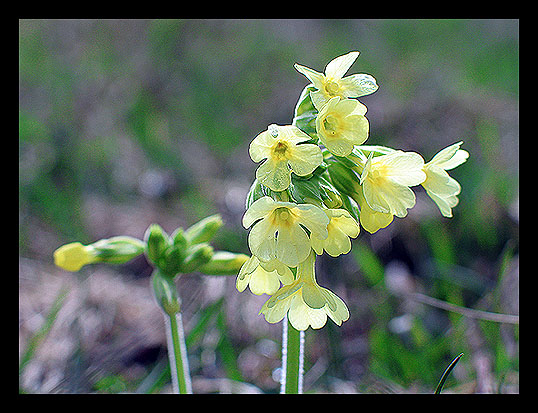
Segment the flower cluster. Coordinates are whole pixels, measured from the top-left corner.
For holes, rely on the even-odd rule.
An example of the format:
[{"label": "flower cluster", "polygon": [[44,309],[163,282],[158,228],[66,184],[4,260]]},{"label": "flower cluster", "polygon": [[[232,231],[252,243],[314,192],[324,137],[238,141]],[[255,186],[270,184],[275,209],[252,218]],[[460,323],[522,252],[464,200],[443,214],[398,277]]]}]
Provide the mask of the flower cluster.
[{"label": "flower cluster", "polygon": [[403,151],[381,146],[364,145],[369,136],[369,122],[366,117],[367,107],[355,98],[371,94],[378,89],[377,81],[369,74],[344,75],[359,56],[359,52],[350,52],[331,61],[323,74],[298,64],[294,67],[311,82],[304,89],[296,106],[292,125],[271,125],[252,140],[249,149],[250,158],[256,163],[263,162],[256,171],[256,177],[247,197],[243,226],[249,230],[248,243],[252,255],[239,271],[236,287],[243,292],[248,286],[253,293],[271,295],[259,311],[269,323],[279,322],[287,315],[292,326],[298,330],[324,327],[328,315],[338,326],[350,316],[345,303],[331,291],[318,285],[315,276],[315,257],[325,252],[334,258],[351,250],[351,239],[359,235],[360,227],[371,233],[390,225],[394,216],[404,218],[417,201],[411,186],[422,185],[445,217],[451,217],[461,186],[445,172],[465,162],[469,154],[460,148],[461,141],[442,150],[427,164],[419,153]]}]

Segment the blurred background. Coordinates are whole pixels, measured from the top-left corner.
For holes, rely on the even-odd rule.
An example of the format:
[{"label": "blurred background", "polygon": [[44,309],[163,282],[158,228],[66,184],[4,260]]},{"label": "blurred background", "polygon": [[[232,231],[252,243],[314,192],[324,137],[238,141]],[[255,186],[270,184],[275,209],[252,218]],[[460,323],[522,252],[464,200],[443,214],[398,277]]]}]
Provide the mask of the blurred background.
[{"label": "blurred background", "polygon": [[[171,392],[163,320],[149,290],[150,267],[142,256],[122,266],[92,265],[75,274],[54,267],[51,254],[60,245],[73,241],[90,242],[120,234],[141,238],[150,223],[159,223],[168,233],[219,212],[226,222],[212,243],[218,249],[247,253],[247,231],[241,227],[245,198],[257,167],[248,156],[248,143],[271,123],[290,124],[297,99],[308,80],[292,67],[296,62],[321,72],[332,58],[356,49],[362,53],[348,73],[369,73],[378,80],[379,91],[360,100],[368,107],[371,143],[421,153],[427,162],[441,149],[462,139],[470,160],[450,173],[463,187],[453,219],[444,218],[422,189],[416,187],[417,203],[407,217],[372,235],[362,230],[349,255],[318,259],[318,282],[341,296],[350,308],[351,318],[339,328],[329,321],[323,329],[306,331],[304,392],[339,393],[432,393],[449,362],[461,352],[465,354],[447,380],[443,393],[519,393],[519,325],[472,318],[419,301],[417,297],[429,296],[466,308],[511,315],[519,314],[519,20],[19,20],[19,389],[28,393],[164,393]],[[214,277],[192,274],[178,279],[195,393],[275,393],[279,391],[281,324],[269,325],[257,312],[267,297],[235,290],[235,277]]]}]

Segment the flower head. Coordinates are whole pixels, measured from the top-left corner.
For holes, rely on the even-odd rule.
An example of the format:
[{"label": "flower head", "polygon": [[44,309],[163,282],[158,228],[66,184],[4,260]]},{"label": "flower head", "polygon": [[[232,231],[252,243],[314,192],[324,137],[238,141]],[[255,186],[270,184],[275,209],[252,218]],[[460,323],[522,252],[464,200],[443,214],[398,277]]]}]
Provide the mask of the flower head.
[{"label": "flower head", "polygon": [[338,326],[349,318],[349,312],[344,302],[337,296],[329,290],[318,285],[315,279],[315,255],[312,251],[306,260],[297,266],[297,278],[292,284],[282,286],[270,299],[265,302],[260,311],[269,323],[276,323],[282,320],[286,314],[293,327],[298,330],[305,330],[310,326],[314,329],[318,329],[324,326],[328,315]]},{"label": "flower head", "polygon": [[424,171],[426,174],[426,179],[422,184],[430,198],[436,203],[443,216],[448,217],[452,217],[452,208],[456,206],[459,201],[457,197],[461,190],[461,186],[456,180],[449,176],[446,171],[454,168],[465,162],[470,155],[466,150],[459,149],[463,142],[460,141],[442,150],[435,155],[432,160],[424,165]]},{"label": "flower head", "polygon": [[253,203],[243,216],[243,227],[248,228],[254,224],[249,234],[248,241],[251,252],[263,261],[270,261],[276,258],[286,265],[294,267],[306,259],[311,249],[311,244],[309,236],[303,227],[307,228],[311,235],[323,239],[328,236],[327,227],[329,220],[324,211],[315,205],[275,201],[268,196],[264,196]]},{"label": "flower head", "polygon": [[320,140],[331,153],[338,156],[346,156],[351,153],[354,145],[360,145],[367,140],[369,131],[369,123],[366,117],[364,116],[367,110],[365,106],[356,100],[350,99],[342,99],[338,96],[331,98],[321,109],[316,119],[316,129]]},{"label": "flower head", "polygon": [[304,66],[297,64],[294,65],[297,70],[309,79],[318,90],[311,93],[312,102],[319,111],[325,103],[333,97],[338,96],[342,98],[355,97],[359,97],[373,93],[378,89],[377,81],[371,75],[365,74],[356,74],[344,77],[345,74],[358,57],[359,52],[355,51],[336,58],[329,62],[325,69],[325,74],[320,73]]},{"label": "flower head", "polygon": [[53,252],[55,265],[56,265],[68,271],[77,272],[85,265],[93,263],[97,261],[97,258],[92,247],[83,245],[79,242],[74,242],[62,246]]},{"label": "flower head", "polygon": [[313,172],[321,163],[323,158],[320,148],[314,144],[304,143],[312,138],[295,126],[289,125],[284,126],[270,125],[269,129],[257,135],[250,145],[249,153],[254,163],[267,159],[256,171],[256,177],[261,183],[274,191],[284,191],[290,185],[292,172],[300,176],[304,176]]},{"label": "flower head", "polygon": [[236,282],[236,288],[241,292],[245,290],[247,286],[250,288],[251,292],[257,295],[266,294],[272,295],[280,288],[280,282],[285,285],[293,283],[294,277],[289,267],[275,260],[268,262],[261,261],[254,255],[244,263],[239,272]]},{"label": "flower head", "polygon": [[409,187],[421,184],[427,178],[423,170],[424,160],[418,153],[410,152],[394,151],[389,154],[373,157],[371,152],[362,172],[360,180],[363,187],[364,197],[370,208],[378,212],[389,213],[401,218],[407,215],[407,210],[415,205],[416,198],[413,192]]},{"label": "flower head", "polygon": [[328,236],[326,239],[320,239],[313,236],[311,238],[312,247],[318,255],[322,254],[324,249],[330,256],[335,257],[341,254],[347,254],[351,249],[351,244],[350,237],[355,238],[359,235],[360,228],[356,221],[346,209],[326,209],[325,212],[330,220],[327,226]]}]

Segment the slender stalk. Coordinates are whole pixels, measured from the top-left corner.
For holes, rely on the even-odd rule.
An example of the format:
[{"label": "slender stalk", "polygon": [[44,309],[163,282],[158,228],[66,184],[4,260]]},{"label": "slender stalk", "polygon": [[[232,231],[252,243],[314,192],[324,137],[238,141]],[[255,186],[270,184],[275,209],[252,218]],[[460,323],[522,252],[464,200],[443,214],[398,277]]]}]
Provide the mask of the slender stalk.
[{"label": "slender stalk", "polygon": [[304,347],[304,331],[299,331],[294,328],[285,316],[283,323],[282,356],[282,367],[281,390],[281,394],[301,394],[303,390]]},{"label": "slender stalk", "polygon": [[179,394],[192,394],[192,388],[190,376],[185,342],[183,328],[181,313],[179,313],[169,315],[164,312],[167,339],[168,351],[172,381],[174,393]]},{"label": "slender stalk", "polygon": [[460,359],[464,354],[465,353],[461,353],[453,360],[444,372],[439,383],[438,384],[434,394],[440,394],[446,380],[448,376]]}]

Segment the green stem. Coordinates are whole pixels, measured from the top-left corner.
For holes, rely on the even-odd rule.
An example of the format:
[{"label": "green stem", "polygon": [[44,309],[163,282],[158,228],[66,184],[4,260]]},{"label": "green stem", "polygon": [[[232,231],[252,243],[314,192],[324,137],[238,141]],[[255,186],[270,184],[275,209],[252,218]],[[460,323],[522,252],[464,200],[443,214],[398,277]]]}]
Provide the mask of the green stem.
[{"label": "green stem", "polygon": [[304,342],[304,331],[299,331],[294,328],[285,316],[283,323],[282,358],[282,370],[281,393],[286,394],[301,394],[303,385]]},{"label": "green stem", "polygon": [[164,315],[165,319],[167,339],[169,360],[174,393],[179,394],[192,394],[192,390],[185,342],[181,314],[179,311],[178,313],[169,315],[165,313]]}]

